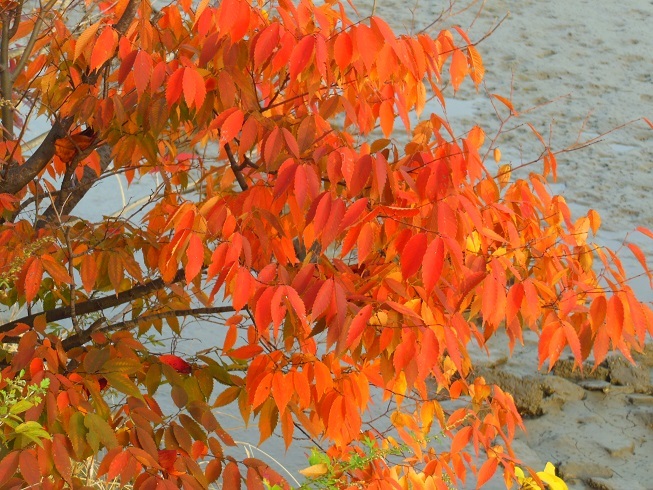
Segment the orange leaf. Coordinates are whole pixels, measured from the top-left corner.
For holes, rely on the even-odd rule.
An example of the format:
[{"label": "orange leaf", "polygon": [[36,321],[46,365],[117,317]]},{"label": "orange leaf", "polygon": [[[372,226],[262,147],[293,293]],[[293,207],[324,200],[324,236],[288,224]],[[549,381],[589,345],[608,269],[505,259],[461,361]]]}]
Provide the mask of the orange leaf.
[{"label": "orange leaf", "polygon": [[510,110],[511,114],[516,114],[512,102],[508,99],[500,95],[496,94],[491,94],[491,96],[495,98],[501,102]]},{"label": "orange leaf", "polygon": [[317,319],[323,312],[327,310],[333,299],[334,283],[332,278],[328,280],[324,281],[317,294],[313,303],[312,308],[312,312],[311,316],[313,321]]},{"label": "orange leaf", "polygon": [[131,454],[126,451],[121,451],[111,460],[107,474],[107,479],[110,481],[115,479],[122,471],[126,466],[131,459]]},{"label": "orange leaf", "polygon": [[388,138],[392,133],[393,128],[395,119],[395,114],[393,108],[393,103],[389,100],[385,100],[380,104],[379,111],[379,115],[381,126],[383,132],[385,137]]},{"label": "orange leaf", "polygon": [[487,483],[497,470],[498,464],[498,458],[490,458],[482,465],[478,473],[477,478],[477,489],[481,488],[485,483]]},{"label": "orange leaf", "polygon": [[228,143],[234,139],[242,129],[244,120],[244,114],[240,109],[236,109],[228,115],[220,127],[220,142],[223,144]]},{"label": "orange leaf", "polygon": [[470,76],[477,87],[483,79],[485,72],[481,56],[473,45],[470,45],[467,47],[469,56],[469,64],[471,67]]},{"label": "orange leaf", "polygon": [[450,67],[450,74],[452,85],[455,91],[457,91],[465,77],[469,72],[468,62],[467,58],[464,54],[460,49],[455,49],[453,53],[451,62]]},{"label": "orange leaf", "polygon": [[232,303],[235,311],[239,311],[246,305],[252,292],[253,279],[248,269],[244,267],[239,267],[236,275],[232,295]]},{"label": "orange leaf", "polygon": [[341,32],[337,37],[334,46],[334,58],[338,66],[342,72],[348,67],[351,61],[353,53],[353,44],[351,38],[347,32]]},{"label": "orange leaf", "polygon": [[200,236],[195,233],[191,233],[188,247],[186,251],[187,259],[187,263],[185,269],[185,274],[186,282],[189,283],[198,275],[202,268],[204,261],[204,246],[200,237]]},{"label": "orange leaf", "polygon": [[124,276],[124,270],[122,257],[116,253],[110,253],[109,256],[107,268],[108,268],[108,273],[111,284],[116,291],[118,291],[121,283]]},{"label": "orange leaf", "polygon": [[185,103],[190,108],[194,106],[198,110],[205,100],[206,92],[205,83],[203,77],[194,68],[188,67],[184,69],[183,76],[182,85]]},{"label": "orange leaf", "polygon": [[59,284],[69,284],[73,281],[69,274],[65,267],[59,262],[55,260],[52,256],[48,254],[44,254],[41,258],[42,265],[47,273]]},{"label": "orange leaf", "polygon": [[293,384],[288,381],[290,381],[282,372],[278,371],[274,373],[272,380],[272,391],[273,397],[278,408],[279,414],[283,415],[288,403],[292,397],[294,390]]},{"label": "orange leaf", "polygon": [[95,42],[94,45],[91,57],[90,70],[93,71],[101,67],[110,59],[114,56],[118,43],[118,33],[110,26],[106,26]]},{"label": "orange leaf", "polygon": [[470,425],[462,428],[457,432],[453,438],[451,446],[451,453],[455,454],[460,452],[466,447],[470,440],[472,435],[473,429]]},{"label": "orange leaf", "polygon": [[563,321],[562,326],[568,343],[571,349],[575,359],[578,364],[580,365],[583,359],[581,350],[581,346],[579,338],[577,332],[569,322]]},{"label": "orange leaf", "polygon": [[251,388],[249,393],[250,397],[249,397],[252,408],[254,409],[260,406],[267,400],[270,395],[272,389],[273,373],[266,373],[260,381],[256,386],[255,389]]},{"label": "orange leaf", "polygon": [[182,93],[183,89],[183,78],[185,74],[185,68],[180,67],[169,77],[166,86],[166,100],[169,108],[178,101]]},{"label": "orange leaf", "polygon": [[75,43],[75,48],[73,60],[74,62],[81,55],[94,37],[98,30],[102,22],[99,21],[92,25],[82,32],[78,38]]}]

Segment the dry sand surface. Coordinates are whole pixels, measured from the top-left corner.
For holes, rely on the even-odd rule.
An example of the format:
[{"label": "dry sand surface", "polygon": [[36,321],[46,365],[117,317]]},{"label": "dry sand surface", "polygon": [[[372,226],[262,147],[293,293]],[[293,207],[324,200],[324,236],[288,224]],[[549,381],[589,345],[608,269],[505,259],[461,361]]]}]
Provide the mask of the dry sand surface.
[{"label": "dry sand surface", "polygon": [[[570,0],[487,0],[477,18],[479,4],[448,21],[465,27],[473,40],[479,39],[509,12],[502,25],[478,46],[485,61],[486,85],[479,95],[469,88],[462,90],[455,98],[469,103],[452,104],[449,113],[453,126],[463,131],[478,123],[491,135],[500,125],[484,91],[513,97],[515,110],[526,113],[505,125],[506,131],[496,142],[507,161],[517,165],[531,160],[542,152],[542,146],[524,123],[531,122],[555,150],[570,149],[558,156],[558,182],[551,188],[565,196],[576,216],[594,207],[604,219],[598,242],[618,248],[625,237],[639,244],[653,261],[653,242],[633,231],[639,224],[653,229],[653,130],[642,121],[628,122],[643,117],[653,118],[653,0]],[[653,489],[653,388],[651,384],[653,357],[651,350],[638,358],[640,365],[634,369],[617,356],[583,380],[570,369],[570,362],[563,362],[552,374],[537,371],[536,337],[527,334],[525,346],[518,347],[511,358],[507,351],[505,338],[493,339],[492,359],[479,354],[480,373],[512,391],[525,414],[528,433],[520,435],[514,447],[530,466],[541,471],[548,460],[555,463],[571,489],[634,490]],[[398,5],[381,0],[377,5],[379,15],[394,20],[394,27],[416,31],[426,26],[444,2],[417,4],[414,15],[398,15]],[[653,299],[647,280],[633,282],[641,298]],[[634,273],[638,271],[635,261],[624,252],[625,266]],[[489,488],[505,488],[496,478]],[[588,147],[572,150],[592,141]]]},{"label": "dry sand surface", "polygon": [[[496,143],[513,163],[532,160],[542,149],[523,122],[532,122],[555,149],[570,148],[604,134],[594,145],[559,155],[559,182],[553,188],[564,195],[577,213],[592,207],[601,213],[604,225],[603,244],[618,245],[638,224],[653,228],[653,130],[641,121],[613,130],[643,116],[653,120],[653,2],[649,0],[618,2],[607,0],[489,1],[471,29],[472,39],[477,39],[510,10],[510,15],[496,31],[478,47],[486,59],[487,91],[507,95],[513,86],[513,100],[518,111],[546,104],[507,125],[515,130],[505,133]],[[526,434],[520,436],[515,446],[527,463],[540,470],[548,460],[556,464],[572,489],[593,488],[607,490],[653,489],[653,424],[652,351],[638,358],[640,366],[634,369],[616,357],[583,381],[563,363],[552,375],[536,371],[536,338],[529,337],[525,346],[509,357],[502,338],[497,339],[493,360],[484,359],[486,376],[514,390],[525,413],[529,413]],[[487,103],[481,100],[474,103],[473,114],[464,124],[482,121],[486,127],[499,127]],[[639,244],[653,260],[653,243],[634,232],[628,237]],[[652,297],[647,282],[637,282],[637,288],[645,298]],[[468,26],[473,13],[465,12],[463,26]],[[469,90],[459,96],[477,101]],[[628,259],[627,266],[635,271],[634,261]]]}]

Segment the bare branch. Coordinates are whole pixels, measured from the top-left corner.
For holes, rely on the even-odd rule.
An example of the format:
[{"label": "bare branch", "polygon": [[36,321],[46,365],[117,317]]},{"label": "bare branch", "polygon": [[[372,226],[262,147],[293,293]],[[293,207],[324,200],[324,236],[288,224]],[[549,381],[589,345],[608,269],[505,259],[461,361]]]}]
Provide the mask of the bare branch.
[{"label": "bare branch", "polygon": [[50,0],[39,12],[31,34],[27,44],[16,66],[11,75],[11,81],[12,85],[16,78],[24,68],[30,57],[35,44],[41,32],[41,27],[43,23],[43,13],[51,9],[58,0]]},{"label": "bare branch", "polygon": [[90,327],[83,331],[69,337],[62,341],[62,345],[65,351],[81,346],[90,340],[92,335],[97,332],[103,332],[127,330],[137,326],[142,323],[171,317],[190,316],[212,315],[226,313],[235,312],[233,307],[226,306],[216,307],[201,308],[178,310],[172,310],[144,315],[132,320],[110,324],[105,321],[94,322]]},{"label": "bare branch", "polygon": [[2,123],[6,139],[13,139],[13,110],[12,93],[13,83],[11,74],[9,71],[9,46],[10,36],[9,15],[4,12],[1,17],[2,24],[0,54],[0,66],[2,70],[0,74],[1,114]]},{"label": "bare branch", "polygon": [[[163,279],[159,278],[120,293],[114,296],[106,296],[76,304],[75,313],[80,316],[114,307],[143,297],[153,292],[164,288],[167,284]],[[45,319],[46,323],[67,319],[71,318],[72,312],[70,306],[57,308],[39,313],[31,314],[21,318],[0,325],[0,333],[8,332],[21,323],[31,326],[38,317],[45,315]],[[180,268],[169,284],[177,283],[183,280],[185,276],[185,271]]]},{"label": "bare branch", "polygon": [[[12,164],[5,175],[5,179],[0,184],[0,193],[16,194],[41,172],[54,156],[55,150],[55,141],[67,135],[74,121],[73,117],[69,116],[56,121],[41,144],[23,165]],[[119,34],[124,35],[137,12],[139,2],[135,0],[130,0],[120,20],[114,25]],[[96,70],[87,78],[87,83],[92,84],[96,83],[102,70]]]},{"label": "bare branch", "polygon": [[82,179],[75,184],[64,188],[63,184],[60,192],[58,192],[55,201],[46,209],[38,223],[37,227],[40,228],[53,221],[57,214],[64,216],[70,213],[98,180],[111,163],[111,153],[110,149],[106,144],[96,149],[100,156],[100,177],[96,174],[95,170],[89,167],[84,168]]},{"label": "bare branch", "polygon": [[248,185],[242,172],[243,167],[238,163],[228,143],[225,143],[224,147],[231,166],[231,168],[235,175],[240,187],[244,191],[248,189]]}]

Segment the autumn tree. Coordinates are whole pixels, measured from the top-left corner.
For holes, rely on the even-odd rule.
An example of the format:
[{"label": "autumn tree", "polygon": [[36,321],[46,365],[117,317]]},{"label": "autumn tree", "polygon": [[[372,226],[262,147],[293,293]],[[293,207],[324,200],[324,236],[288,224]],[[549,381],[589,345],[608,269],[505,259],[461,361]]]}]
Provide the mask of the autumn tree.
[{"label": "autumn tree", "polygon": [[[442,85],[481,84],[485,70],[475,44],[459,28],[399,37],[377,16],[352,20],[341,2],[223,0],[218,2],[184,0],[154,7],[148,0],[66,2],[0,1],[0,77],[2,136],[0,142],[0,289],[5,312],[22,310],[0,325],[4,345],[2,381],[21,375],[34,385],[49,380],[43,400],[28,410],[1,452],[0,483],[4,488],[84,486],[72,465],[93,456],[101,460],[97,474],[142,488],[205,488],[217,479],[226,488],[261,488],[263,483],[288,485],[263,461],[232,457],[233,439],[213,409],[232,404],[259,428],[261,441],[278,432],[288,447],[299,432],[319,442],[342,467],[366,447],[380,456],[337,475],[343,487],[363,481],[367,488],[449,488],[473,476],[480,487],[500,468],[510,483],[517,459],[509,444],[521,420],[510,395],[474,376],[468,349],[500,332],[512,346],[527,328],[540,333],[540,363],[554,363],[568,345],[579,365],[592,354],[599,363],[611,347],[629,356],[653,329],[653,312],[635,298],[617,255],[588,241],[601,222],[594,210],[574,220],[564,199],[549,192],[546,180],[556,172],[556,154],[546,145],[520,177],[486,157],[487,145],[479,125],[457,136],[444,117],[423,112],[428,96],[445,106]],[[137,208],[95,220],[81,218],[86,196],[115,174],[131,183],[151,177],[160,183]],[[185,318],[202,318],[221,342],[183,357],[151,347],[150,334],[179,334]],[[375,392],[390,404],[391,431],[362,422]],[[164,383],[179,411],[165,415],[156,401]],[[381,456],[408,447],[403,459],[391,463]],[[451,440],[436,450],[432,435],[443,434]],[[498,95],[495,102],[514,114],[511,101]],[[47,430],[49,438],[31,431],[36,425]],[[630,247],[646,267],[640,250]]]}]

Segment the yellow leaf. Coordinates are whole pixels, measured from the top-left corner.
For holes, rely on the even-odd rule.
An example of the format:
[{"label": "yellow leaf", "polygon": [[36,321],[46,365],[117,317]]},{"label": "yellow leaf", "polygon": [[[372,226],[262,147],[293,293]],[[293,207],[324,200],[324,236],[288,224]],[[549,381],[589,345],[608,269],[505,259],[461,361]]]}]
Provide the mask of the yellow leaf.
[{"label": "yellow leaf", "polygon": [[[498,178],[500,186],[502,189],[510,182],[511,176],[511,164],[505,164],[500,167],[499,170]],[[495,152],[499,150],[497,149]]]},{"label": "yellow leaf", "polygon": [[545,470],[541,472],[537,472],[538,477],[545,483],[550,487],[550,490],[568,490],[567,486],[563,480],[555,475],[555,468],[552,463],[548,462],[545,467]]},{"label": "yellow leaf", "polygon": [[499,148],[495,148],[493,152],[493,156],[496,163],[499,163],[501,159],[501,151]]},{"label": "yellow leaf", "polygon": [[323,463],[319,463],[298,471],[299,473],[308,478],[316,478],[326,474],[328,470],[327,464]]}]

